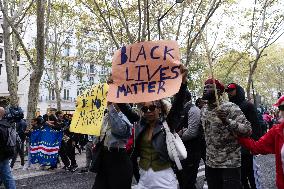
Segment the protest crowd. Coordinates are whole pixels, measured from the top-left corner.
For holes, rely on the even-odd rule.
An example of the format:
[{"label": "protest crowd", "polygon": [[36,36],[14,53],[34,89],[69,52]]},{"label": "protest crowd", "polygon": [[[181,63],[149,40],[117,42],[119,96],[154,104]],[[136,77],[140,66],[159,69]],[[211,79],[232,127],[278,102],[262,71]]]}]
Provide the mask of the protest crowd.
[{"label": "protest crowd", "polygon": [[[113,98],[125,98],[123,102],[109,100],[104,104],[96,98],[94,109],[100,107],[103,111],[99,135],[76,133],[71,125],[75,122],[75,116],[64,114],[60,111],[52,112],[33,118],[29,123],[24,120],[23,112],[20,107],[0,107],[0,180],[7,189],[12,189],[16,188],[12,173],[18,154],[23,170],[33,169],[36,164],[38,169],[45,170],[61,169],[72,172],[96,172],[93,189],[131,189],[134,177],[137,184],[135,189],[196,189],[196,181],[199,165],[202,159],[205,165],[205,178],[209,189],[257,189],[261,188],[256,172],[255,155],[260,154],[275,154],[276,165],[270,165],[276,167],[276,184],[279,189],[284,189],[284,137],[283,133],[284,125],[284,96],[280,97],[270,108],[257,108],[252,102],[246,99],[244,89],[236,83],[223,84],[220,80],[210,78],[204,82],[203,95],[199,97],[193,97],[188,88],[188,71],[185,66],[179,65],[172,69],[165,67],[160,69],[160,74],[163,85],[158,86],[159,91],[152,89],[156,86],[152,82],[142,87],[144,93],[148,92],[149,96],[139,99],[140,103],[135,103],[135,99],[126,97],[138,94],[136,86],[128,84],[136,89],[133,93],[130,88],[121,88],[121,82],[118,91],[114,93]],[[167,89],[165,83],[177,78],[181,79],[176,81],[177,91],[171,96],[151,99],[151,94],[162,93]],[[76,150],[80,153],[85,150],[86,156],[86,164],[83,170],[78,170],[78,165],[76,161]],[[111,87],[118,80],[114,75],[109,77],[108,83]],[[165,57],[175,57],[174,53],[166,52]],[[166,69],[170,70],[171,77],[163,73]],[[140,49],[137,59],[144,54]],[[156,78],[155,74],[146,77],[151,78]],[[127,74],[128,80],[132,77]],[[139,75],[137,80],[142,80]],[[27,162],[24,157],[28,156]]]}]

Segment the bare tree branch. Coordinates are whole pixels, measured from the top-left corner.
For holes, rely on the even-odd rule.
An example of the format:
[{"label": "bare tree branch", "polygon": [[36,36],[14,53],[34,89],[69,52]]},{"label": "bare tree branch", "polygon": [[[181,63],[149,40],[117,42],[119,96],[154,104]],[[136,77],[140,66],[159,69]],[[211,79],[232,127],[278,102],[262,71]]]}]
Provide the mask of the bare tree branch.
[{"label": "bare tree branch", "polygon": [[98,16],[94,9],[92,8],[86,3],[82,0],[79,1],[83,3],[83,5],[84,5],[94,14],[98,17],[102,19],[104,23],[104,25],[106,28],[114,43],[117,49],[119,49],[120,46],[119,45],[116,39],[112,29],[110,26],[110,25],[107,21],[101,9],[96,1],[97,0],[94,0],[94,3],[99,13],[99,14]]},{"label": "bare tree branch", "polygon": [[34,2],[34,0],[32,0],[28,7],[27,7],[21,17],[15,24],[16,28],[18,26],[25,17],[28,11],[32,6]]},{"label": "bare tree branch", "polygon": [[19,33],[15,27],[12,22],[9,18],[7,13],[4,9],[3,7],[2,0],[0,0],[0,4],[3,15],[12,29],[15,35],[18,39],[21,46],[24,51],[25,55],[26,55],[29,62],[33,68],[35,68],[35,64],[26,47]]},{"label": "bare tree branch", "polygon": [[180,34],[180,30],[182,22],[185,9],[185,4],[186,6],[185,2],[182,7],[182,12],[180,16],[178,27],[175,40],[178,41],[179,36]]},{"label": "bare tree branch", "polygon": [[192,53],[194,49],[193,47],[194,42],[199,41],[197,40],[200,36],[200,35],[203,31],[208,22],[215,12],[219,7],[221,3],[221,0],[218,0],[218,2],[216,3],[217,0],[215,0],[214,1],[209,9],[209,10],[206,17],[204,22],[203,23],[201,27],[198,31],[194,36],[192,40],[188,39],[188,42],[186,54],[187,56],[185,65],[188,66],[189,63],[192,56]]},{"label": "bare tree branch", "polygon": [[[134,40],[133,39],[130,32],[129,28],[129,24],[126,17],[125,13],[119,1],[115,1],[115,3],[118,5],[113,4],[114,7],[119,7],[120,9],[120,10],[119,12],[119,9],[118,8],[114,8],[114,9],[118,16],[120,21],[125,29],[126,31],[126,33],[128,37],[128,41],[129,43],[133,43]],[[120,11],[122,11],[121,12],[120,14]]]},{"label": "bare tree branch", "polygon": [[49,26],[51,7],[51,0],[48,0],[46,17],[45,26],[46,26],[45,29],[45,53],[47,53],[49,45],[49,36],[48,38],[49,32]]}]

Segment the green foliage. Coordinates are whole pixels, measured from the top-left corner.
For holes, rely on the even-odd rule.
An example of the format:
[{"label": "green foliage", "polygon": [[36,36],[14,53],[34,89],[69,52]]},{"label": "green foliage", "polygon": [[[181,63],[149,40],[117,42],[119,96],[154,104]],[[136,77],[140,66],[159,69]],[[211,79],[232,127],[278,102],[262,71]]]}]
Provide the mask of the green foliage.
[{"label": "green foliage", "polygon": [[[185,0],[182,4],[176,4],[161,21],[161,39],[170,40],[178,40],[180,48],[182,62],[188,66],[189,72],[189,88],[199,95],[202,90],[204,80],[210,77],[210,73],[207,55],[204,45],[205,42],[210,50],[209,54],[213,60],[214,76],[225,83],[237,82],[246,88],[249,71],[249,62],[253,62],[257,56],[251,42],[255,44],[260,35],[258,47],[261,51],[266,42],[271,36],[272,41],[278,37],[270,35],[278,24],[283,21],[283,1],[268,1],[274,3],[267,6],[267,14],[264,24],[263,30],[261,30],[263,7],[259,6],[265,1],[256,1],[255,20],[252,20],[254,8],[252,3],[247,7],[242,8],[239,0],[222,0],[220,4],[200,33],[201,29],[206,20],[213,4],[219,2],[218,0],[203,0],[189,1]],[[49,22],[48,37],[49,45],[45,55],[48,63],[56,62],[56,69],[60,72],[59,77],[65,78],[69,73],[82,77],[86,70],[79,70],[72,65],[77,62],[84,64],[88,63],[111,67],[112,56],[115,50],[124,45],[147,40],[147,8],[149,8],[149,24],[150,40],[158,40],[158,19],[173,6],[174,1],[162,0],[149,0],[149,5],[145,4],[147,0],[125,1],[111,0],[107,1],[89,0],[56,0],[52,2]],[[269,96],[276,91],[283,91],[281,72],[283,73],[282,47],[274,46],[263,52],[253,78],[256,90],[262,95]],[[24,25],[30,24],[29,18],[35,17],[35,5],[32,5],[27,13],[28,17],[22,21]],[[77,54],[73,56],[66,56],[62,52],[71,47],[76,47]],[[30,52],[36,53],[36,48],[31,44]],[[69,43],[67,38],[74,39],[74,43]],[[31,1],[25,0],[25,7]],[[179,25],[180,18],[182,18],[180,28]],[[101,78],[102,82],[107,78]],[[141,6],[139,11],[138,2]],[[278,30],[283,31],[283,27]]]}]

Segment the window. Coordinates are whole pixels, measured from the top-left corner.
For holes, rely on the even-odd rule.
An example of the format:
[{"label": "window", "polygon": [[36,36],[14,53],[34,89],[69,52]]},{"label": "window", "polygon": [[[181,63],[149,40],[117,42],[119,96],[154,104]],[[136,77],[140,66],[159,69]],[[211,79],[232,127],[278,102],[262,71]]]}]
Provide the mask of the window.
[{"label": "window", "polygon": [[0,48],[0,57],[2,60],[3,56],[3,48]]},{"label": "window", "polygon": [[63,99],[66,100],[66,89],[64,89],[64,95]]},{"label": "window", "polygon": [[93,85],[94,83],[94,77],[90,77],[90,84]]},{"label": "window", "polygon": [[79,61],[77,66],[78,70],[82,71],[82,63],[80,62]]},{"label": "window", "polygon": [[70,47],[68,46],[65,50],[65,55],[68,56],[70,55]]},{"label": "window", "polygon": [[49,100],[55,100],[55,90],[53,89],[49,89]]},{"label": "window", "polygon": [[80,90],[77,90],[77,96],[81,95],[80,94]]},{"label": "window", "polygon": [[92,63],[90,66],[90,73],[94,73],[94,65]]},{"label": "window", "polygon": [[107,75],[108,73],[108,68],[106,67],[102,67],[100,73],[102,75]]},{"label": "window", "polygon": [[69,96],[69,90],[67,90],[67,99],[68,101],[70,97]]},{"label": "window", "polygon": [[66,77],[66,81],[70,81],[70,77],[71,73],[70,74],[71,71],[69,61],[67,63],[67,70]]},{"label": "window", "polygon": [[67,73],[66,77],[66,81],[70,81],[70,73]]},{"label": "window", "polygon": [[53,88],[51,91],[52,99],[50,100],[55,100],[55,90]]},{"label": "window", "polygon": [[69,90],[65,89],[64,90],[64,100],[69,100]]},{"label": "window", "polygon": [[17,58],[17,61],[20,61],[20,54],[17,50],[16,54]]},{"label": "window", "polygon": [[3,43],[3,33],[0,33],[0,43]]},{"label": "window", "polygon": [[2,65],[1,63],[0,66],[0,74],[1,76]]}]

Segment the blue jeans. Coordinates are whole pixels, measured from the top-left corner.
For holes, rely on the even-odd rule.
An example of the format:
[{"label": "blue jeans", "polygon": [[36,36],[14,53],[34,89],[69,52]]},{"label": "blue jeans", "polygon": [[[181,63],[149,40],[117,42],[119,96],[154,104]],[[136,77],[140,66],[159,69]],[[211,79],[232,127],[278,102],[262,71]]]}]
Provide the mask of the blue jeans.
[{"label": "blue jeans", "polygon": [[7,158],[6,160],[0,161],[0,183],[3,182],[6,189],[16,189],[16,186],[15,181],[12,174],[9,163],[9,161]]}]

